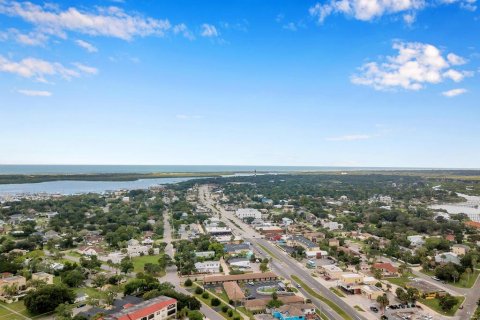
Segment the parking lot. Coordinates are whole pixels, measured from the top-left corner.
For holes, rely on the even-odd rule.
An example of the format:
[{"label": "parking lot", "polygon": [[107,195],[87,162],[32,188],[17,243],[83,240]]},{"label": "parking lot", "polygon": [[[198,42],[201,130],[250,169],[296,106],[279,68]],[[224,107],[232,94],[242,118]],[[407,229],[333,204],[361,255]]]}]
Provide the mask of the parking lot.
[{"label": "parking lot", "polygon": [[[250,299],[264,298],[268,298],[271,296],[268,294],[261,294],[257,293],[257,289],[261,287],[268,286],[278,286],[280,289],[279,284],[283,282],[282,281],[277,281],[253,282],[243,283],[239,283],[239,285],[242,289],[244,292],[246,297]],[[223,290],[223,286],[219,285],[206,285],[205,288],[210,289],[214,291]]]}]

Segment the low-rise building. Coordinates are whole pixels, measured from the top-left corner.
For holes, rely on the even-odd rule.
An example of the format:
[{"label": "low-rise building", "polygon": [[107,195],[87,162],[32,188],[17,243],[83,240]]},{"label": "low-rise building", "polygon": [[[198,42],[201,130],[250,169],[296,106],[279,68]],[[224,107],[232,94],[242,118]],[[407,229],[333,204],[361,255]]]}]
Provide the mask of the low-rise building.
[{"label": "low-rise building", "polygon": [[373,285],[365,285],[361,286],[361,294],[367,298],[375,301],[378,297],[383,295],[383,290],[380,288]]},{"label": "low-rise building", "polygon": [[459,265],[461,264],[460,260],[457,254],[452,252],[443,252],[445,253],[440,253],[435,256],[435,258],[434,258],[436,263],[443,264],[450,263],[450,262],[454,264]]},{"label": "low-rise building", "polygon": [[319,267],[319,272],[330,278],[335,280],[340,278],[343,273],[343,270],[337,266],[335,265],[325,265]]},{"label": "low-rise building", "polygon": [[45,272],[38,272],[32,274],[32,280],[37,280],[45,282],[47,284],[53,284],[53,282],[54,276]]},{"label": "low-rise building", "polygon": [[416,280],[406,283],[405,287],[410,288],[416,288],[419,292],[422,297],[424,295],[426,299],[432,299],[436,298],[437,295],[442,296],[446,294],[446,292],[442,289],[424,280],[420,279],[416,279]]},{"label": "low-rise building", "polygon": [[272,312],[272,316],[277,319],[282,320],[303,320],[309,318],[315,318],[315,307],[311,304],[291,304],[289,305],[284,305],[280,307],[273,310]]},{"label": "low-rise building", "polygon": [[236,211],[236,216],[240,219],[242,220],[247,218],[260,219],[262,218],[261,212],[259,210],[252,208],[241,208]]},{"label": "low-rise building", "polygon": [[1,296],[5,295],[5,289],[8,287],[14,287],[18,290],[24,290],[26,287],[26,278],[22,276],[9,276],[11,277],[1,278],[0,281],[0,294]]},{"label": "low-rise building", "polygon": [[381,270],[382,274],[382,277],[397,277],[399,276],[398,269],[390,263],[376,263],[372,265],[372,269],[375,270],[375,269],[380,270]]},{"label": "low-rise building", "polygon": [[195,267],[198,273],[216,273],[220,272],[220,267],[221,265],[219,261],[207,261],[203,262],[197,262],[195,263]]},{"label": "low-rise building", "polygon": [[471,248],[466,245],[460,244],[454,244],[452,247],[452,252],[456,254],[461,256],[467,254],[470,249]]}]

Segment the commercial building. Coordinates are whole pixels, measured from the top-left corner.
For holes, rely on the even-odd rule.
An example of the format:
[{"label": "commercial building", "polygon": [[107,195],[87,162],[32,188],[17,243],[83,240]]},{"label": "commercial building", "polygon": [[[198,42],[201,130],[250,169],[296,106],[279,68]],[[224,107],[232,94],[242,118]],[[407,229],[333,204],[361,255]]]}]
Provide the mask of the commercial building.
[{"label": "commercial building", "polygon": [[242,220],[247,218],[260,219],[262,218],[262,215],[260,211],[256,209],[252,208],[241,208],[236,211],[236,216],[240,219]]},{"label": "commercial building", "polygon": [[416,279],[416,280],[406,283],[405,287],[410,288],[416,288],[419,292],[421,296],[424,295],[426,299],[434,299],[437,295],[442,296],[446,294],[446,292],[442,289],[426,281],[420,279]]},{"label": "commercial building", "polygon": [[261,281],[268,281],[277,280],[278,276],[272,272],[267,272],[263,273],[251,273],[234,275],[212,276],[204,276],[204,284],[221,284],[225,282],[232,281],[242,282]]},{"label": "commercial building", "polygon": [[112,312],[99,319],[110,320],[161,320],[169,318],[173,318],[176,316],[177,304],[177,300],[166,296],[162,296],[141,302],[137,304],[132,304],[128,303],[123,306],[123,309]]}]

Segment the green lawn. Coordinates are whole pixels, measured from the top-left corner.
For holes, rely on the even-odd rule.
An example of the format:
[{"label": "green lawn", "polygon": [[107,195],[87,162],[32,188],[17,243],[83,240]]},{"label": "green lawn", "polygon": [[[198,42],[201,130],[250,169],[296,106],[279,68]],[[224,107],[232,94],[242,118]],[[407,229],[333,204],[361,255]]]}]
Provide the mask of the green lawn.
[{"label": "green lawn", "polygon": [[357,311],[364,312],[365,312],[360,306],[356,305],[354,307]]},{"label": "green lawn", "polygon": [[391,283],[401,287],[405,287],[405,284],[412,281],[413,280],[408,279],[408,277],[404,276],[406,277],[390,278],[386,278],[384,279]]},{"label": "green lawn", "polygon": [[192,288],[192,294],[198,299],[213,309],[224,318],[227,319],[231,319],[236,316],[240,317],[241,319],[243,318],[238,312],[233,309],[233,316],[234,317],[230,318],[227,313],[222,312],[222,307],[227,304],[225,303],[220,298],[221,303],[220,305],[216,307],[212,307],[211,304],[211,300],[213,296],[209,291],[210,297],[206,299],[202,297],[202,294],[196,294],[194,291],[197,286],[195,283],[191,288]]},{"label": "green lawn", "polygon": [[158,260],[160,257],[160,255],[143,255],[145,256],[140,256],[132,258],[132,261],[134,265],[134,272],[143,272],[144,270],[144,265],[148,263],[151,263],[158,264]]},{"label": "green lawn", "polygon": [[345,296],[342,292],[337,289],[332,287],[331,289],[330,287],[330,291],[331,291],[337,295],[338,296],[344,298]]},{"label": "green lawn", "polygon": [[352,318],[342,309],[332,301],[320,295],[308,286],[301,280],[297,276],[293,275],[292,274],[292,279],[296,282],[301,285],[303,289],[307,291],[310,294],[328,305],[338,314],[344,319],[347,320],[352,320]]},{"label": "green lawn", "polygon": [[[465,273],[462,274],[459,280],[455,282],[451,281],[447,281],[448,284],[456,287],[463,288],[471,288],[474,284],[476,280],[480,273],[480,270],[474,270],[474,271],[470,276],[470,277]],[[423,270],[422,268],[421,272],[429,276],[434,276],[435,274],[433,270]]]},{"label": "green lawn", "polygon": [[437,299],[420,299],[419,302],[427,306],[440,314],[447,316],[453,316],[463,302],[465,298],[460,296],[457,296],[459,303],[451,309],[452,310],[446,312],[442,310],[440,306],[439,305],[439,300]]},{"label": "green lawn", "polygon": [[329,320],[327,316],[325,314],[321,313],[320,312],[317,308],[316,310],[316,314],[323,320]]}]

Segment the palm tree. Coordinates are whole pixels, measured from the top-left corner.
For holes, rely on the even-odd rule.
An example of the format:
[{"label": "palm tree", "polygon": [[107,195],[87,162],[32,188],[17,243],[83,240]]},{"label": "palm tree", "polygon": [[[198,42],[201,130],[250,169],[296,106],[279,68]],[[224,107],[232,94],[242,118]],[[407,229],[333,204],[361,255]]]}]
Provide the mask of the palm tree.
[{"label": "palm tree", "polygon": [[376,300],[379,304],[381,308],[382,312],[383,313],[386,306],[389,305],[389,300],[387,294],[384,293],[382,296],[378,296]]}]

